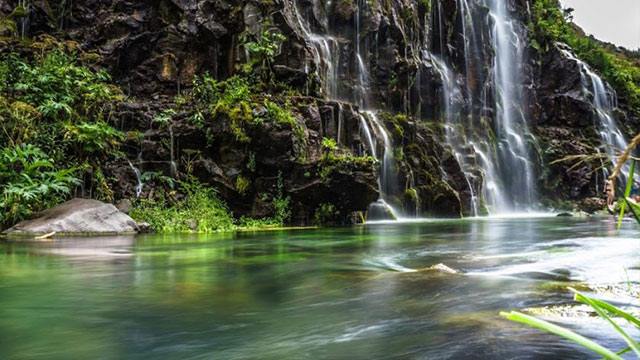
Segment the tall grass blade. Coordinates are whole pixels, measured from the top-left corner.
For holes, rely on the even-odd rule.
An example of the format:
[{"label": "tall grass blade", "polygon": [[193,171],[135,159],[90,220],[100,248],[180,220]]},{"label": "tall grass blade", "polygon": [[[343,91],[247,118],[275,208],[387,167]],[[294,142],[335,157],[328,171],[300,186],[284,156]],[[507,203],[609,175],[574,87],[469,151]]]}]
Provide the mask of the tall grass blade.
[{"label": "tall grass blade", "polygon": [[630,211],[638,223],[640,223],[640,205],[637,203],[632,199],[628,197],[624,199],[626,203],[629,208]]},{"label": "tall grass blade", "polygon": [[[591,298],[582,294],[574,289],[570,288],[570,290],[574,292],[574,297],[576,301],[586,304],[592,307],[598,314],[602,318],[608,321],[616,331],[622,336],[625,341],[629,346],[636,354],[640,359],[640,350],[638,347],[638,343],[634,340],[616,323],[611,318],[599,304]],[[611,304],[609,307],[614,308]]]},{"label": "tall grass blade", "polygon": [[[598,306],[604,310],[605,310],[628,321],[630,323],[640,329],[640,319],[629,313],[615,306],[603,301],[596,299],[590,297],[589,299]],[[586,295],[579,294],[584,297]],[[570,289],[575,292],[571,287]],[[582,302],[578,299],[575,300]]]},{"label": "tall grass blade", "polygon": [[514,311],[507,313],[502,311],[500,315],[511,321],[517,322],[548,332],[563,337],[576,343],[602,356],[607,359],[622,360],[620,356],[614,352],[598,344],[593,341],[578,334],[570,330],[537,318]]},{"label": "tall grass blade", "polygon": [[632,348],[628,347],[626,348],[621,350],[617,352],[616,353],[616,354],[621,355],[626,353],[632,350],[630,349]]},{"label": "tall grass blade", "polygon": [[[624,198],[626,199],[630,195],[634,179],[635,169],[635,160],[632,160],[631,163],[628,177],[625,189]],[[620,229],[626,208],[626,201],[622,201],[620,204],[620,211],[618,219],[617,228]]]}]

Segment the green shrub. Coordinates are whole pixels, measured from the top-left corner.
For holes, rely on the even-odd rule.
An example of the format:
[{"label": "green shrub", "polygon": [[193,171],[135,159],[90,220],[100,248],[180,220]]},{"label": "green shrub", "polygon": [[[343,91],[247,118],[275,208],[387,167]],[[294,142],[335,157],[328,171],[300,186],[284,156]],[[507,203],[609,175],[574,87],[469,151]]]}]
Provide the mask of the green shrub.
[{"label": "green shrub", "polygon": [[261,74],[268,82],[272,74],[271,68],[274,60],[279,51],[281,44],[287,39],[281,32],[266,30],[259,34],[258,38],[254,41],[247,42],[243,45],[250,55],[250,58],[244,69],[246,73],[254,72],[263,73]]},{"label": "green shrub", "polygon": [[282,177],[282,173],[279,173],[276,185],[277,187],[276,195],[273,200],[273,204],[275,212],[274,219],[277,222],[282,225],[289,221],[291,216],[290,201],[290,197],[284,195],[284,181]]},{"label": "green shrub", "polygon": [[[60,165],[85,162],[90,155],[94,161],[97,152],[106,157],[116,151],[120,141],[124,139],[124,135],[110,126],[107,122],[113,106],[123,100],[121,90],[109,83],[110,79],[107,73],[90,69],[82,64],[77,53],[56,47],[54,50],[44,51],[33,59],[28,61],[13,53],[0,61],[0,121],[0,140],[15,146],[25,143],[33,144],[54,158],[55,162]],[[33,47],[46,47],[45,44],[35,42]]]},{"label": "green shrub", "polygon": [[0,227],[7,226],[27,218],[36,212],[57,204],[64,199],[79,182],[76,176],[77,168],[56,169],[54,162],[41,149],[29,144],[19,145],[19,146],[3,148],[0,152]]},{"label": "green shrub", "polygon": [[99,121],[94,123],[82,122],[78,124],[68,123],[64,124],[65,132],[64,138],[70,140],[79,146],[81,150],[87,153],[94,154],[100,152],[116,155],[116,151],[119,147],[121,142],[125,139],[125,134],[113,128],[104,122]]},{"label": "green shrub", "polygon": [[239,175],[236,179],[235,189],[239,194],[244,195],[248,189],[250,185],[250,180],[245,177],[241,175]]},{"label": "green shrub", "polygon": [[331,138],[326,138],[326,137],[322,139],[322,144],[321,144],[324,151],[331,152],[336,151],[338,147],[336,142],[335,139]]},{"label": "green shrub", "polygon": [[186,195],[183,200],[176,201],[167,206],[167,199],[151,200],[141,200],[135,205],[130,214],[135,220],[149,223],[154,230],[163,233],[173,233],[190,232],[207,233],[231,230],[235,229],[233,218],[225,203],[219,199],[214,189],[192,180],[187,182],[179,182],[180,190]]}]

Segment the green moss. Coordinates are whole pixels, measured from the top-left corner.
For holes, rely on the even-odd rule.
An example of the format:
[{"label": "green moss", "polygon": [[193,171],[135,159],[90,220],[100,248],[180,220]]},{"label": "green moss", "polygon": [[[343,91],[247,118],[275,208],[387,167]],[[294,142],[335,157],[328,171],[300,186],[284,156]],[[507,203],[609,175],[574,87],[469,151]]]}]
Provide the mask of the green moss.
[{"label": "green moss", "polygon": [[426,13],[430,13],[432,5],[431,2],[431,0],[419,0],[418,2],[420,6],[422,6],[424,10]]},{"label": "green moss", "polygon": [[404,196],[406,200],[409,200],[414,202],[418,200],[418,194],[416,189],[412,188],[409,188],[405,190]]},{"label": "green moss", "polygon": [[349,173],[356,169],[360,169],[373,168],[377,162],[377,160],[371,156],[356,156],[344,149],[340,149],[336,147],[333,150],[325,149],[321,159],[319,175],[324,180],[328,180],[334,172],[339,171]]},{"label": "green moss", "polygon": [[250,185],[250,180],[245,177],[241,175],[239,175],[236,179],[236,181],[235,188],[238,193],[242,195],[245,195]]}]

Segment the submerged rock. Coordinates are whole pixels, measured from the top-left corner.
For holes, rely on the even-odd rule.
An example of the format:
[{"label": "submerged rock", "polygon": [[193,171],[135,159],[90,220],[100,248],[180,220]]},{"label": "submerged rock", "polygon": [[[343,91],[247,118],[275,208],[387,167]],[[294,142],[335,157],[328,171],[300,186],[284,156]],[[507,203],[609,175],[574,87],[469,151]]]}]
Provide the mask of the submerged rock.
[{"label": "submerged rock", "polygon": [[95,200],[76,198],[41,213],[38,218],[21,222],[4,232],[8,237],[34,236],[53,233],[67,235],[100,235],[133,234],[138,232],[138,226],[132,218],[117,209],[114,205]]},{"label": "submerged rock", "polygon": [[428,268],[425,270],[437,271],[445,273],[453,274],[457,274],[458,272],[457,270],[453,269],[446,265],[442,263],[439,263]]}]

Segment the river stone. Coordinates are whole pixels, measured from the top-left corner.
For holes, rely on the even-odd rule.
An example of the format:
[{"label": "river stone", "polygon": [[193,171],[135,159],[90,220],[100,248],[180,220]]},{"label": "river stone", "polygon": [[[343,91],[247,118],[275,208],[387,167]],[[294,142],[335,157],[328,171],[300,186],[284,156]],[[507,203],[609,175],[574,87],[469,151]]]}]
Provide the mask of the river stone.
[{"label": "river stone", "polygon": [[95,200],[75,198],[62,204],[42,212],[37,218],[21,222],[4,232],[8,237],[34,236],[51,233],[70,235],[108,235],[137,233],[138,229],[136,222],[130,217],[117,209],[114,205]]}]

